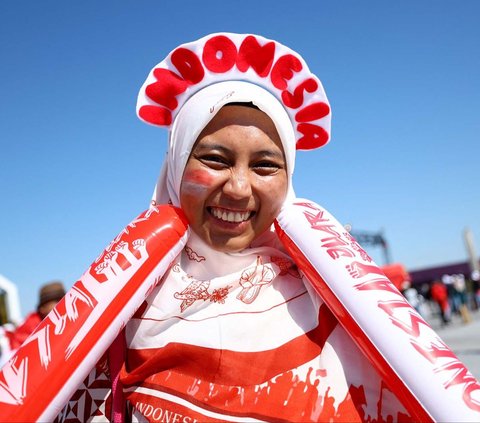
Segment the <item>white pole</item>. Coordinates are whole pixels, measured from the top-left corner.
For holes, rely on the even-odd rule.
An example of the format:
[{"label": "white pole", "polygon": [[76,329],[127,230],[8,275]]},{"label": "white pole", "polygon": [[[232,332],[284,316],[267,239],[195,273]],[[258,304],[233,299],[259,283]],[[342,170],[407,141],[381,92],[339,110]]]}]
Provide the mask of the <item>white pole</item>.
[{"label": "white pole", "polygon": [[20,302],[17,288],[15,284],[0,274],[0,288],[4,290],[6,294],[6,299],[7,315],[11,323],[17,325],[22,321],[22,317],[20,307]]},{"label": "white pole", "polygon": [[470,266],[471,270],[472,273],[476,271],[476,273],[480,271],[479,259],[476,253],[472,231],[468,228],[465,228],[464,233],[464,238],[469,259]]}]

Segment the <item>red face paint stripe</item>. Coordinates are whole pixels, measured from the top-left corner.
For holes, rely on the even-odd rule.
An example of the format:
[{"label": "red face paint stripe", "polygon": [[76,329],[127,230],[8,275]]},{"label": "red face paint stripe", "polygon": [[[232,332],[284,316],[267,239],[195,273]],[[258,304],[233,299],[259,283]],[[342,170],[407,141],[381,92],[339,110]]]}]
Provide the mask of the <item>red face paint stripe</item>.
[{"label": "red face paint stripe", "polygon": [[187,170],[183,176],[183,183],[192,183],[204,186],[209,186],[213,183],[213,179],[214,179],[207,171],[199,170],[190,170],[192,171]]}]

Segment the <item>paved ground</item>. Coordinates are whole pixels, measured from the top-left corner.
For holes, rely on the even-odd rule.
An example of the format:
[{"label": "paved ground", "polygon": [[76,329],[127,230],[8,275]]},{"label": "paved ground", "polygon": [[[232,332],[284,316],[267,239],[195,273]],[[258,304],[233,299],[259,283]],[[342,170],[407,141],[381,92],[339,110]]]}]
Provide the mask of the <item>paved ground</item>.
[{"label": "paved ground", "polygon": [[446,326],[442,325],[440,318],[436,315],[431,315],[426,319],[442,339],[452,350],[476,378],[480,381],[480,310],[469,312],[471,319],[471,323],[464,323],[459,315],[454,315],[451,323]]}]

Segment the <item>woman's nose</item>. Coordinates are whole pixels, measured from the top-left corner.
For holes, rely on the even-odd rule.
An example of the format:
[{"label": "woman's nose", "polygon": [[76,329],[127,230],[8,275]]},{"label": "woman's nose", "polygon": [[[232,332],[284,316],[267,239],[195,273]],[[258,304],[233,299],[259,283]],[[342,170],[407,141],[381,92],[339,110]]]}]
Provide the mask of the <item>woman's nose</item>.
[{"label": "woman's nose", "polygon": [[223,192],[229,196],[236,199],[240,199],[248,197],[252,194],[252,187],[247,172],[241,171],[233,171],[229,176],[223,187]]}]

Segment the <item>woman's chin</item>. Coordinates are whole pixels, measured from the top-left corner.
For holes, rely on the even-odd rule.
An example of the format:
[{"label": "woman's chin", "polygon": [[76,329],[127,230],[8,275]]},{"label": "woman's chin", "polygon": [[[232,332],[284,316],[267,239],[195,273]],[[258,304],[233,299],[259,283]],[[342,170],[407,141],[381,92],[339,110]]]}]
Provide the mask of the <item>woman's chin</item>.
[{"label": "woman's chin", "polygon": [[245,234],[238,236],[226,236],[228,235],[219,236],[217,235],[209,237],[207,243],[210,247],[217,251],[227,253],[236,253],[242,251],[250,246],[251,242],[253,241],[253,237]]}]

